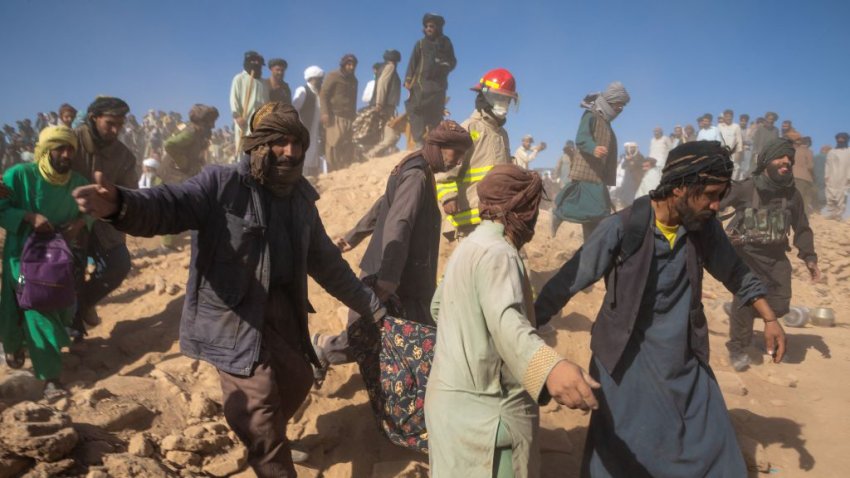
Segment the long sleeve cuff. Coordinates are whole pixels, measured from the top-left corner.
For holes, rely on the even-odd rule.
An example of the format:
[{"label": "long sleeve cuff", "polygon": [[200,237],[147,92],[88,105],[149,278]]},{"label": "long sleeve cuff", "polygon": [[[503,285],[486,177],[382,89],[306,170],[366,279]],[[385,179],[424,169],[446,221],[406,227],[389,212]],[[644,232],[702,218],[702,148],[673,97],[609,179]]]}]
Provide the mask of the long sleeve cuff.
[{"label": "long sleeve cuff", "polygon": [[548,403],[551,397],[545,387],[546,381],[552,369],[556,364],[564,359],[553,349],[546,345],[541,345],[534,354],[528,364],[522,381],[523,386],[537,403],[541,405]]}]

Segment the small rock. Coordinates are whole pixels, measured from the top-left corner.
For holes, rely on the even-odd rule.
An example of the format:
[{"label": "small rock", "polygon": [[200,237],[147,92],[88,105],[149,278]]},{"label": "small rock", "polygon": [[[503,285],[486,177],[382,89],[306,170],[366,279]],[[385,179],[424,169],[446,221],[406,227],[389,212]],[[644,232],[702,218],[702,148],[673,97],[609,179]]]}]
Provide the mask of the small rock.
[{"label": "small rock", "polygon": [[137,477],[152,478],[168,478],[174,475],[152,458],[147,458],[139,457],[126,453],[118,454],[106,455],[103,459],[107,475],[113,478],[133,478]]},{"label": "small rock", "polygon": [[179,285],[171,283],[166,289],[167,294],[173,296],[179,293],[181,289]]},{"label": "small rock", "polygon": [[217,435],[222,434],[226,434],[230,431],[229,427],[225,424],[218,422],[210,422],[203,425],[211,434],[215,434]]},{"label": "small rock", "polygon": [[108,389],[100,387],[96,387],[82,393],[76,403],[87,403],[91,405],[95,405],[99,402],[106,399],[114,398],[115,395],[111,393]]},{"label": "small rock", "polygon": [[0,399],[10,399],[16,401],[31,400],[35,401],[40,400],[43,396],[44,383],[35,377],[31,372],[24,370],[7,370],[5,375],[0,376]]},{"label": "small rock", "polygon": [[208,429],[203,425],[194,425],[186,428],[183,432],[183,436],[191,438],[201,438],[208,433]]},{"label": "small rock", "polygon": [[66,397],[64,397],[55,402],[53,405],[57,410],[64,412],[68,410],[70,408],[71,404],[70,400]]},{"label": "small rock", "polygon": [[137,433],[131,437],[128,443],[127,452],[133,455],[141,457],[150,457],[154,452],[154,448],[150,441],[143,433]]},{"label": "small rock", "polygon": [[55,462],[67,456],[76,445],[78,440],[77,432],[72,427],[68,416],[49,407],[31,402],[22,402],[4,411],[0,420],[0,442],[4,447],[0,447],[17,455],[33,458],[38,461]]},{"label": "small rock", "polygon": [[166,287],[167,287],[165,279],[161,276],[157,276],[155,279],[154,286],[154,290],[157,294],[161,295],[165,293],[166,291]]},{"label": "small rock", "polygon": [[147,428],[154,415],[149,409],[133,400],[125,397],[113,397],[115,398],[99,401],[93,406],[84,406],[73,408],[69,411],[76,423],[83,423],[90,424],[108,431],[119,431],[127,429],[134,429],[138,430]]},{"label": "small rock", "polygon": [[201,457],[197,454],[191,452],[176,450],[166,452],[165,459],[177,466],[184,468],[191,466],[199,466],[203,463]]},{"label": "small rock", "polygon": [[238,472],[246,466],[247,462],[247,449],[243,447],[236,447],[228,453],[209,458],[203,466],[203,472],[216,477],[225,477]]},{"label": "small rock", "polygon": [[76,464],[73,459],[65,459],[60,461],[50,462],[38,462],[35,467],[29,470],[28,472],[21,476],[21,478],[48,478],[61,475],[71,470]]},{"label": "small rock", "polygon": [[179,435],[168,435],[161,441],[160,445],[160,449],[163,451],[183,450],[185,446],[183,437]]},{"label": "small rock", "polygon": [[205,395],[201,394],[196,394],[191,396],[189,407],[189,415],[195,418],[211,418],[218,414],[219,408],[217,404]]},{"label": "small rock", "polygon": [[95,469],[96,470],[90,470],[86,476],[86,478],[110,478],[110,476],[105,472],[104,471]]}]

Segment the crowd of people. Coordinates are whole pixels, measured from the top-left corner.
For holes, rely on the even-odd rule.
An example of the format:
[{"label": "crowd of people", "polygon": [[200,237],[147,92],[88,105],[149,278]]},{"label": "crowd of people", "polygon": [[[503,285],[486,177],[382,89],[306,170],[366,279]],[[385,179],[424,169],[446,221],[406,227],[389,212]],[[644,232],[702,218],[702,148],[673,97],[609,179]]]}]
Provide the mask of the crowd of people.
[{"label": "crowd of people", "polygon": [[[725,110],[716,126],[710,113],[699,118],[699,128],[676,126],[669,137],[656,127],[646,156],[630,141],[621,156],[613,123],[632,99],[620,81],[584,97],[576,138],[567,142],[554,174],[561,187],[553,207],[553,235],[562,221],[581,224],[585,244],[534,296],[522,250],[534,237],[545,181],[528,167],[546,146],[527,135],[512,155],[505,126],[518,94],[516,77],[504,68],[489,69],[471,87],[472,114],[461,124],[444,118],[448,77],[457,62],[441,16],[426,13],[404,77],[399,77],[400,52],[387,49],[358,112],[357,56],[346,53],[332,72],[311,65],[294,93],[285,80],[286,60],[269,59],[270,78],[263,79],[264,56],[249,50],[229,90],[232,128],[213,129],[220,112],[210,105],[194,104],[184,122],[180,114],[149,111],[139,124],[119,97],[98,97],[80,114],[70,105],[4,129],[0,224],[5,230],[0,330],[7,366],[20,368],[28,355],[49,400],[61,396],[61,350],[100,322],[95,306],[120,284],[132,267],[124,234],[165,237],[193,230],[192,252],[179,338],[183,354],[212,363],[221,378],[224,418],[248,448],[248,461],[259,477],[296,476],[285,427],[330,366],[357,361],[379,424],[392,442],[429,453],[431,476],[535,477],[539,475],[538,407],[552,399],[568,407],[592,411],[582,468],[587,476],[744,476],[746,470],[733,428],[708,361],[708,330],[701,302],[703,267],[735,296],[727,351],[738,371],[750,364],[754,318],[764,319],[764,351],[781,363],[787,339],[777,318],[788,312],[791,296],[790,233],[813,282],[821,279],[808,214],[821,210],[830,217],[843,216],[850,169],[847,133],[838,134],[835,148],[815,158],[808,138],[770,112],[752,123]],[[408,152],[392,169],[384,193],[344,237],[329,238],[315,204],[319,197],[309,179],[394,150],[405,132]],[[577,293],[603,277],[608,287],[591,337],[592,358],[588,370],[563,358],[538,333]],[[347,327],[334,334],[310,334],[308,276],[351,309]],[[341,255],[369,238],[358,277]],[[458,242],[441,279],[437,277],[439,251],[446,241]],[[726,229],[717,218],[727,207],[734,210]],[[409,92],[399,115],[403,88]]]}]

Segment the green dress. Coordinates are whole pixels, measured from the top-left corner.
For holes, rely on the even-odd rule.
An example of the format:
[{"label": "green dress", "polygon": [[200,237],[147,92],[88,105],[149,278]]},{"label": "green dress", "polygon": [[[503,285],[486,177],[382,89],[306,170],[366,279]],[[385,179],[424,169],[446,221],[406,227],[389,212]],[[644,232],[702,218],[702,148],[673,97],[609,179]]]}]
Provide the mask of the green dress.
[{"label": "green dress", "polygon": [[23,346],[27,346],[36,376],[40,379],[46,380],[58,378],[61,370],[61,348],[71,344],[64,325],[69,325],[74,313],[74,306],[57,311],[44,312],[18,309],[14,288],[20,273],[20,258],[25,241],[32,231],[32,226],[24,220],[26,213],[33,212],[44,215],[55,228],[60,228],[79,218],[81,214],[71,193],[77,187],[89,184],[84,177],[73,171],[67,184],[60,186],[53,185],[44,180],[35,163],[14,165],[4,173],[3,180],[12,192],[9,198],[0,200],[0,225],[6,232],[2,263],[2,286],[0,290],[0,338],[7,353],[13,353]]}]

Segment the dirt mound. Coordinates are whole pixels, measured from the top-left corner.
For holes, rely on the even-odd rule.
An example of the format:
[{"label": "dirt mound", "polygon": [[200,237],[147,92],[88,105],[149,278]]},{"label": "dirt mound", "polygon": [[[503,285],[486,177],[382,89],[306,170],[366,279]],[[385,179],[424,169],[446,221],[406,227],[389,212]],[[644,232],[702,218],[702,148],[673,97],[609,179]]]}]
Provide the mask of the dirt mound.
[{"label": "dirt mound", "polygon": [[[62,380],[70,396],[51,403],[17,402],[25,398],[37,401],[40,384],[29,373],[0,367],[0,441],[0,477],[17,476],[27,470],[71,476],[254,476],[245,469],[245,451],[221,418],[221,394],[216,371],[206,363],[180,356],[177,340],[180,314],[189,261],[187,236],[178,240],[181,252],[159,253],[157,239],[129,238],[134,267],[126,282],[97,309],[104,323],[90,331],[87,341],[64,354],[65,368]],[[808,282],[804,265],[794,258],[794,305],[833,307],[838,317],[838,327],[787,328],[790,344],[787,362],[779,366],[758,362],[747,373],[732,373],[724,354],[728,323],[722,305],[731,298],[719,283],[708,278],[704,298],[711,329],[712,361],[751,468],[784,476],[845,476],[850,460],[844,445],[850,437],[850,414],[846,413],[850,384],[840,378],[850,373],[850,315],[850,226],[814,216],[812,222],[826,282],[814,286]],[[321,389],[314,390],[289,427],[290,438],[311,454],[308,464],[299,467],[299,476],[337,478],[360,477],[427,476],[427,457],[391,445],[378,431],[356,365],[333,367]],[[399,153],[322,177],[316,185],[322,196],[318,204],[327,232],[334,238],[353,226],[383,192],[388,173],[401,157]],[[551,403],[541,410],[544,477],[577,475],[589,416]],[[589,333],[605,287],[601,283],[579,295],[551,322],[557,331],[545,339],[567,358],[586,366],[589,360]],[[526,249],[534,290],[538,290],[581,245],[580,227],[563,223],[556,237],[550,238],[550,215],[542,211],[535,238]],[[342,325],[339,303],[311,281],[310,300],[317,312],[311,319],[311,332],[338,332]],[[365,243],[344,256],[356,271]],[[454,247],[442,243],[441,267]]]}]

